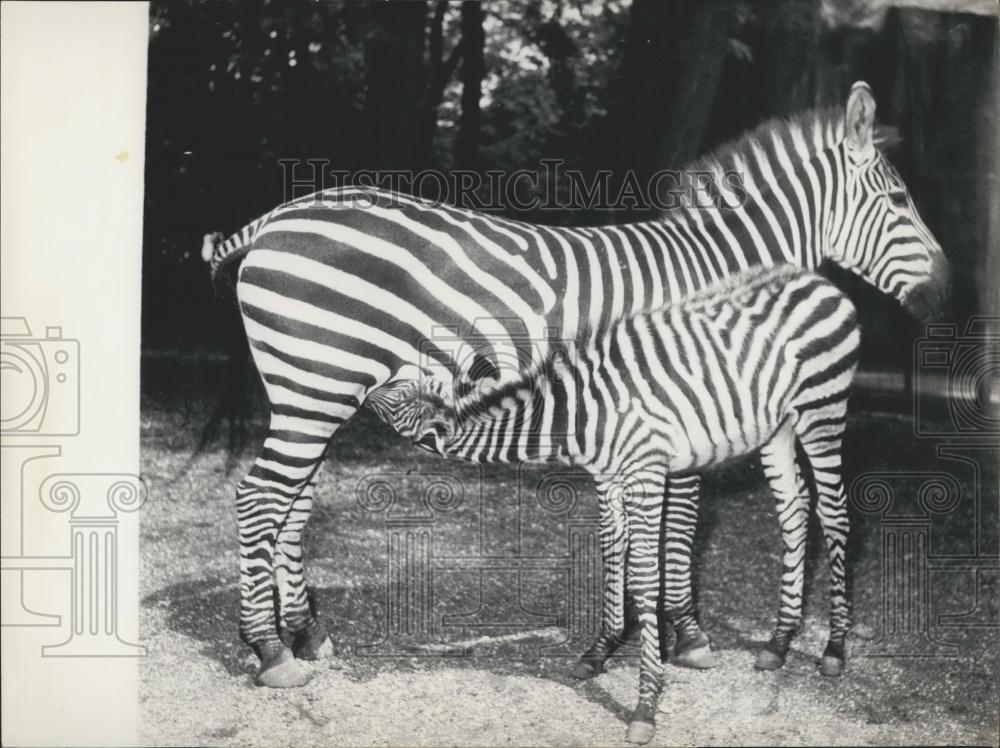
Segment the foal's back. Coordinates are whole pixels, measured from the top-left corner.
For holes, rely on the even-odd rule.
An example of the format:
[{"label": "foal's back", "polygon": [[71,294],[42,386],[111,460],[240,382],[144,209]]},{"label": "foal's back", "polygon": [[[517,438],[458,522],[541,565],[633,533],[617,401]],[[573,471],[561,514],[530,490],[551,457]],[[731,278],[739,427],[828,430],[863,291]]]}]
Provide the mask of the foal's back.
[{"label": "foal's back", "polygon": [[706,466],[754,450],[768,441],[789,414],[795,419],[803,408],[823,407],[824,400],[842,409],[857,360],[859,333],[854,305],[832,282],[796,266],[781,266],[747,272],[656,313],[637,316],[618,326],[610,356],[621,360],[618,370],[631,372],[629,388],[672,448],[671,472]]}]

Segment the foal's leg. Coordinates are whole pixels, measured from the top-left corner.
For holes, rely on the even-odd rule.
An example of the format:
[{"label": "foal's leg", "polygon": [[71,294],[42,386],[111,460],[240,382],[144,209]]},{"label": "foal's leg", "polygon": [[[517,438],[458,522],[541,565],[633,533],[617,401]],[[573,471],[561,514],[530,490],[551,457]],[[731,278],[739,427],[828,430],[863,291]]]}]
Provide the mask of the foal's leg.
[{"label": "foal's leg", "polygon": [[784,663],[792,639],[801,626],[808,517],[809,493],[795,459],[795,435],[790,420],[786,420],[772,439],[761,451],[761,460],[765,474],[775,498],[783,545],[783,551],[779,614],[775,630],[770,640],[758,654],[755,666],[759,669],[770,670],[780,668]]},{"label": "foal's leg", "polygon": [[[695,668],[713,668],[717,664],[708,639],[699,627],[693,602],[691,579],[691,553],[697,518],[700,477],[696,475],[667,478],[667,494],[666,562],[663,573],[664,613],[676,631],[675,664]],[[607,660],[631,635],[639,621],[629,622],[624,618],[625,548],[625,528],[622,516],[616,516],[608,505],[608,498],[600,486],[598,490],[601,519],[601,547],[606,571],[603,601],[602,632],[573,668],[573,675],[578,678],[589,678],[603,672]]]},{"label": "foal's leg", "polygon": [[663,668],[660,655],[659,621],[657,607],[660,584],[659,544],[663,502],[663,488],[665,475],[654,476],[658,471],[647,469],[638,474],[630,496],[625,500],[628,519],[628,583],[638,606],[641,629],[641,649],[638,703],[630,720],[626,738],[629,742],[642,744],[648,742],[655,733],[655,716],[660,693]]},{"label": "foal's leg", "polygon": [[717,663],[708,638],[699,625],[693,599],[691,570],[694,539],[698,516],[700,487],[700,478],[697,474],[680,477],[669,477],[667,484],[667,494],[664,544],[663,588],[664,614],[676,632],[673,665],[703,669],[714,667]]},{"label": "foal's leg", "polygon": [[826,540],[830,570],[830,636],[821,661],[821,674],[829,676],[839,676],[844,669],[846,656],[845,641],[850,625],[850,614],[847,596],[846,571],[846,547],[850,529],[846,495],[842,481],[842,468],[841,445],[844,425],[834,426],[800,435],[803,449],[807,453],[816,483],[818,496],[816,511]]}]

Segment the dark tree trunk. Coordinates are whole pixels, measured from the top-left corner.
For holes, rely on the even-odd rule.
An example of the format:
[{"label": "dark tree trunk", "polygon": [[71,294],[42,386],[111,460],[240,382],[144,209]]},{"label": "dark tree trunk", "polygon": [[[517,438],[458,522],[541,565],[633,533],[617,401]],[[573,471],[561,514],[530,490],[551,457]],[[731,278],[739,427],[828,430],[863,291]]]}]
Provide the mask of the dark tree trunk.
[{"label": "dark tree trunk", "polygon": [[456,163],[459,168],[476,169],[479,165],[481,116],[480,105],[482,82],[485,75],[483,16],[482,8],[478,0],[464,0],[462,7],[461,26],[463,51],[461,113],[457,144]]},{"label": "dark tree trunk", "polygon": [[691,0],[635,0],[631,12],[631,22],[619,78],[621,90],[620,152],[619,169],[634,171],[643,185],[654,171],[664,168],[679,168],[698,155],[712,108],[727,49],[728,38],[736,26],[738,5],[728,0],[695,1]]},{"label": "dark tree trunk", "polygon": [[[760,111],[756,112],[754,120],[776,116],[788,117],[812,107],[815,102],[817,59],[821,26],[820,18],[814,7],[809,7],[808,16],[799,2],[785,0],[769,4],[757,12],[761,15],[768,14],[761,28],[758,45],[754,50],[754,62],[759,71],[760,78],[756,86],[763,94]],[[794,13],[794,23],[785,20]],[[784,14],[785,18],[779,18],[777,14]]]},{"label": "dark tree trunk", "polygon": [[418,169],[423,167],[420,143],[420,128],[414,122],[421,122],[425,115],[426,72],[424,62],[427,10],[427,2],[393,1],[371,5],[371,28],[366,47],[367,90],[365,117],[371,140],[370,169]]},{"label": "dark tree trunk", "polygon": [[437,124],[437,113],[443,99],[445,88],[453,75],[461,58],[462,50],[461,42],[455,45],[446,57],[444,53],[444,18],[449,6],[448,0],[437,0],[430,28],[429,45],[430,71],[420,135],[420,149],[424,156],[425,162],[429,164],[434,162],[433,151],[433,142]]},{"label": "dark tree trunk", "polygon": [[636,169],[661,147],[664,131],[672,118],[681,115],[670,103],[671,84],[676,57],[683,7],[672,0],[634,0],[619,80],[621,94],[620,153],[620,169]]},{"label": "dark tree trunk", "polygon": [[680,39],[674,75],[672,102],[675,114],[665,132],[657,163],[666,167],[679,168],[699,155],[710,113],[714,104],[728,45],[728,40],[736,25],[736,3],[716,1],[708,3],[701,2],[688,10],[689,15]]},{"label": "dark tree trunk", "polygon": [[552,20],[539,25],[534,36],[549,62],[547,77],[560,113],[560,127],[548,142],[550,157],[571,159],[583,149],[579,141],[587,117],[585,109],[585,97],[577,78],[579,48],[573,38],[559,22]]},{"label": "dark tree trunk", "polygon": [[984,170],[988,176],[983,188],[983,199],[985,203],[986,227],[985,257],[981,264],[985,271],[979,275],[980,299],[978,309],[980,313],[995,316],[1000,315],[1000,289],[994,279],[1000,278],[1000,180],[1000,37],[995,24],[991,29],[983,22],[979,32],[990,40],[986,57],[986,73],[984,77],[982,101],[980,105],[980,141],[987,155]]}]

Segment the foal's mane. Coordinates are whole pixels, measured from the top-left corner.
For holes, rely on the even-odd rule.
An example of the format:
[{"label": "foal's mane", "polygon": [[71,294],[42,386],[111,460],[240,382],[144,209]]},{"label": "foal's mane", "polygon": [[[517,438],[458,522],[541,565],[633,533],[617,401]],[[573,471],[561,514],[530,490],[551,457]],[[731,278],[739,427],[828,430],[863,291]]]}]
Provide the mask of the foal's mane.
[{"label": "foal's mane", "polygon": [[[786,285],[793,280],[807,276],[815,273],[799,265],[784,263],[772,266],[756,265],[742,272],[730,275],[693,293],[674,300],[664,306],[659,312],[664,313],[672,310],[691,311],[740,295],[750,294],[763,287]],[[657,312],[651,312],[641,316],[648,316]]]}]

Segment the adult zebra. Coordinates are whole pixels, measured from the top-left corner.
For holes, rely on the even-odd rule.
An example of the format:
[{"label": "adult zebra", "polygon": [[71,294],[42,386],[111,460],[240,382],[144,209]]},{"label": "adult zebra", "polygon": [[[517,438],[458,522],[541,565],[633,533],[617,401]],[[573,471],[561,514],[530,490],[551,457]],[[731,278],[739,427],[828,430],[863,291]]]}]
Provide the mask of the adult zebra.
[{"label": "adult zebra", "polygon": [[[272,405],[270,429],[259,458],[237,489],[241,566],[240,636],[262,659],[256,682],[271,686],[298,685],[306,678],[293,656],[318,657],[330,649],[326,633],[311,613],[306,596],[300,542],[311,508],[316,475],[331,436],[379,387],[436,375],[463,398],[475,398],[518,378],[547,357],[553,337],[590,344],[621,319],[664,304],[753,265],[786,262],[812,268],[829,259],[857,273],[919,314],[936,306],[948,275],[940,247],[920,218],[901,179],[876,146],[875,103],[866,84],[853,86],[844,111],[822,110],[766,124],[691,168],[712,173],[741,171],[747,200],[736,206],[700,207],[682,206],[653,221],[616,226],[572,229],[530,225],[447,207],[435,207],[404,195],[350,188],[325,192],[282,204],[215,249],[215,274],[238,270],[237,293],[252,351]],[[684,559],[689,553],[689,534],[668,538],[667,613],[676,617],[680,641],[691,651],[708,651],[707,641],[694,620]],[[602,635],[589,653],[587,671],[596,672],[623,632],[622,610],[607,597]],[[614,528],[604,527],[602,546],[613,591],[624,567]],[[682,511],[698,488],[696,476],[670,482],[670,512]],[[292,650],[282,643],[272,598],[277,589],[282,624],[293,637]],[[447,344],[434,333],[449,330]]]},{"label": "adult zebra", "polygon": [[[857,365],[860,336],[853,304],[831,282],[793,265],[748,271],[658,311],[636,315],[616,325],[574,357],[554,356],[543,366],[473,403],[455,406],[438,382],[404,382],[372,394],[378,414],[402,434],[445,456],[480,462],[554,461],[582,467],[594,475],[602,503],[629,550],[628,583],[639,606],[642,635],[639,700],[628,730],[629,741],[644,743],[653,737],[660,678],[657,602],[660,581],[659,546],[664,483],[671,473],[700,469],[761,448],[763,466],[776,497],[786,541],[804,548],[804,526],[810,497],[799,490],[795,456],[796,436],[806,454],[818,488],[817,512],[828,543],[831,583],[830,637],[823,655],[823,668],[840,672],[849,620],[846,593],[845,558],[848,524],[840,454],[848,391]],[[585,399],[587,419],[596,426],[587,437],[560,429]],[[780,618],[772,642],[787,640],[786,621]]]}]

